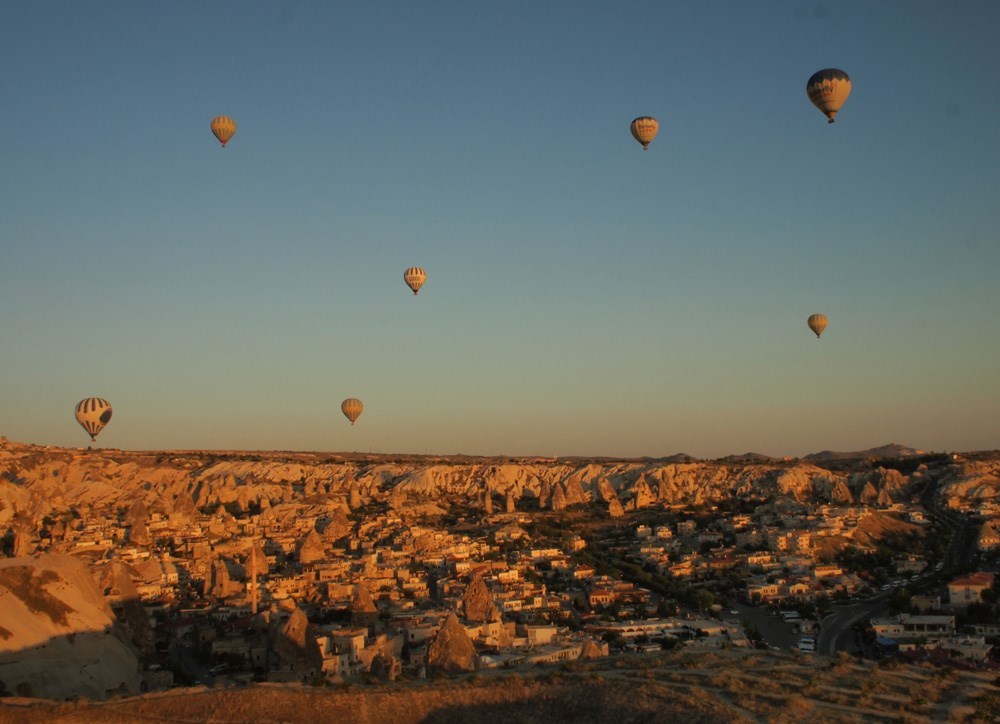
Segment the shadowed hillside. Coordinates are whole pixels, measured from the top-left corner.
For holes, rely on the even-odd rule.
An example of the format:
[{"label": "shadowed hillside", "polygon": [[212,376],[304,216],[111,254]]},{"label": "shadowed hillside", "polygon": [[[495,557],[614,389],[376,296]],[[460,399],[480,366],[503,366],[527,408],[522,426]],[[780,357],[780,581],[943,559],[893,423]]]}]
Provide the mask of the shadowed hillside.
[{"label": "shadowed hillside", "polygon": [[875,720],[915,720],[992,721],[1000,712],[1000,693],[993,675],[953,670],[943,672],[917,666],[863,664],[844,656],[833,660],[769,652],[707,651],[626,659],[614,658],[536,670],[526,675],[487,672],[461,680],[421,682],[402,686],[316,688],[267,686],[219,690],[194,689],[99,703],[56,704],[31,700],[0,700],[0,720],[7,722],[159,721],[288,722],[347,721],[364,723],[455,722],[666,722],[799,721],[858,722]]}]

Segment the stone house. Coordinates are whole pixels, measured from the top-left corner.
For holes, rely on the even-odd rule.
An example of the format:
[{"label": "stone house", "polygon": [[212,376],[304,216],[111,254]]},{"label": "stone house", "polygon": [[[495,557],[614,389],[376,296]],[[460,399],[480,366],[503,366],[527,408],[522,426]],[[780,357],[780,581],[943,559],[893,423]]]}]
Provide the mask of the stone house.
[{"label": "stone house", "polygon": [[985,572],[976,572],[952,580],[947,584],[951,609],[963,610],[973,603],[978,603],[982,601],[982,593],[993,586],[994,574]]}]

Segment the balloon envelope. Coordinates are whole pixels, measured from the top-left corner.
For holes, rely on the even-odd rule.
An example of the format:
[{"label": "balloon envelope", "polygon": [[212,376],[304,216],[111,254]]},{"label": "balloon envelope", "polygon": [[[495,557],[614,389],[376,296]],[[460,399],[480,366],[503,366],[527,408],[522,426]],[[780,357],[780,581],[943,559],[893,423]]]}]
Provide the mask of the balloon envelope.
[{"label": "balloon envelope", "polygon": [[407,285],[413,292],[415,296],[426,281],[426,273],[424,269],[419,267],[409,267],[404,273],[404,279]]},{"label": "balloon envelope", "polygon": [[216,116],[211,123],[211,130],[224,147],[236,132],[237,126],[235,122],[230,116]]},{"label": "balloon envelope", "polygon": [[808,318],[807,323],[809,327],[816,335],[818,339],[828,325],[828,320],[825,314],[818,313],[817,314],[813,314]]},{"label": "balloon envelope", "polygon": [[837,113],[851,92],[851,82],[848,76],[844,71],[833,68],[829,68],[817,72],[812,75],[807,83],[807,94],[811,102],[828,117],[828,123],[834,123]]},{"label": "balloon envelope", "polygon": [[351,423],[353,425],[362,412],[363,410],[363,404],[358,398],[348,398],[343,401],[341,407],[343,413]]},{"label": "balloon envelope", "polygon": [[658,132],[658,121],[654,118],[647,116],[642,116],[633,120],[630,127],[631,132],[634,138],[642,145],[644,150],[648,150],[649,143],[654,139]]},{"label": "balloon envelope", "polygon": [[108,423],[112,416],[112,406],[105,400],[100,398],[92,397],[80,401],[76,407],[75,414],[78,423],[90,434],[92,441]]}]

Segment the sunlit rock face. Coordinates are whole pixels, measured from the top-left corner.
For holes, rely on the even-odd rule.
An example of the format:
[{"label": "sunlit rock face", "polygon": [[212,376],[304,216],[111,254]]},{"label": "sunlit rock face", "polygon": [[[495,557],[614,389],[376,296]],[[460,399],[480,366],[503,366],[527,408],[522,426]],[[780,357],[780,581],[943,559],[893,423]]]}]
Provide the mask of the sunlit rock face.
[{"label": "sunlit rock face", "polygon": [[368,627],[374,625],[378,619],[378,610],[370,593],[366,586],[360,584],[355,586],[352,593],[351,608],[350,606],[351,616],[350,621],[352,626],[363,627]]},{"label": "sunlit rock face", "polygon": [[75,558],[61,555],[45,555],[37,558],[13,558],[0,561],[0,690],[17,695],[59,699],[79,697],[98,698],[139,693],[140,667],[136,651],[113,632],[113,614],[104,597],[84,564]]},{"label": "sunlit rock face", "polygon": [[313,563],[324,559],[326,555],[323,540],[317,531],[313,528],[304,538],[299,544],[298,549],[299,562],[303,564]]},{"label": "sunlit rock face", "polygon": [[500,620],[500,614],[481,576],[475,574],[463,594],[461,601],[461,610],[466,622],[490,622]]},{"label": "sunlit rock face", "polygon": [[455,614],[450,613],[428,646],[427,663],[429,669],[451,673],[467,671],[474,671],[478,666],[478,658],[471,639]]},{"label": "sunlit rock face", "polygon": [[[575,461],[530,458],[513,462],[488,459],[373,456],[358,460],[315,453],[162,452],[80,451],[7,442],[0,449],[0,532],[18,522],[37,534],[45,515],[63,521],[59,513],[73,508],[82,516],[114,506],[140,542],[146,538],[149,515],[158,514],[177,520],[193,520],[199,512],[216,511],[212,524],[223,529],[233,526],[232,513],[259,512],[266,523],[277,523],[305,514],[329,524],[322,528],[324,546],[349,533],[351,525],[345,514],[375,502],[387,503],[401,515],[419,509],[429,516],[441,510],[432,503],[443,500],[480,501],[487,492],[515,510],[557,509],[599,502],[604,509],[616,498],[626,512],[656,506],[707,504],[735,498],[764,501],[784,497],[803,503],[883,503],[904,499],[912,482],[925,480],[930,473],[921,465],[911,475],[861,462],[831,470],[809,460],[779,461],[755,455],[716,461],[673,460]],[[994,459],[951,465],[943,495],[978,498],[995,497],[1000,489],[1000,463]]]},{"label": "sunlit rock face", "polygon": [[952,467],[950,474],[941,481],[940,494],[942,498],[960,501],[970,501],[996,499],[1000,494],[1000,458],[995,459],[960,462]]}]

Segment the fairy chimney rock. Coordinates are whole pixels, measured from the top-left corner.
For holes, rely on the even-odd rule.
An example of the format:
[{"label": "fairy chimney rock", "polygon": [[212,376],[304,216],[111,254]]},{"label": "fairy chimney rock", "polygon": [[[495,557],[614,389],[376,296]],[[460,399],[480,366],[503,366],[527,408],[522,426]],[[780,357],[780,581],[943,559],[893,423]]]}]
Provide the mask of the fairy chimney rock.
[{"label": "fairy chimney rock", "polygon": [[567,504],[566,496],[561,485],[555,485],[551,498],[551,509],[554,511],[560,511],[564,510]]},{"label": "fairy chimney rock", "polygon": [[288,619],[278,630],[275,636],[273,647],[275,654],[284,662],[296,669],[315,667],[321,666],[321,658],[318,646],[314,637],[309,630],[309,623],[305,613],[296,606]]},{"label": "fairy chimney rock", "polygon": [[362,584],[359,584],[354,587],[351,604],[351,626],[368,627],[374,625],[378,619],[378,610],[367,587]]},{"label": "fairy chimney rock", "polygon": [[478,657],[475,651],[472,641],[454,613],[449,613],[444,623],[437,632],[429,645],[427,653],[427,665],[430,670],[442,671],[446,673],[468,672],[473,671],[478,667]]},{"label": "fairy chimney rock", "polygon": [[500,614],[481,576],[476,574],[467,587],[461,599],[461,612],[466,621],[473,623],[479,623],[496,621],[500,619]]},{"label": "fairy chimney rock", "polygon": [[325,556],[323,540],[314,528],[304,537],[299,546],[298,557],[300,564],[308,564],[323,560]]}]

